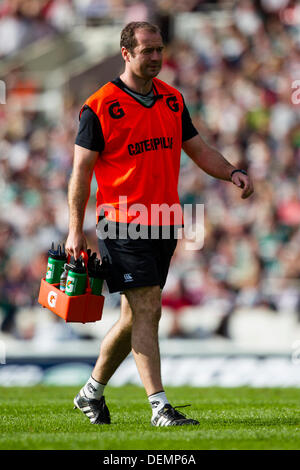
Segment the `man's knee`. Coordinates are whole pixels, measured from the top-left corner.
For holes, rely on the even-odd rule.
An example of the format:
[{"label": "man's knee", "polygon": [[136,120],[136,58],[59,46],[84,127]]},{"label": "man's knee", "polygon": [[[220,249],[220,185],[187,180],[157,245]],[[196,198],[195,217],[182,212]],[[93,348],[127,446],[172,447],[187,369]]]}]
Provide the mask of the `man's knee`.
[{"label": "man's knee", "polygon": [[125,291],[125,295],[133,314],[134,320],[141,319],[154,323],[158,323],[160,319],[161,315],[161,292],[159,286],[153,286],[147,287],[135,288]]},{"label": "man's knee", "polygon": [[121,295],[121,314],[120,321],[122,324],[123,328],[127,330],[131,330],[133,321],[133,315],[132,310],[125,295]]}]

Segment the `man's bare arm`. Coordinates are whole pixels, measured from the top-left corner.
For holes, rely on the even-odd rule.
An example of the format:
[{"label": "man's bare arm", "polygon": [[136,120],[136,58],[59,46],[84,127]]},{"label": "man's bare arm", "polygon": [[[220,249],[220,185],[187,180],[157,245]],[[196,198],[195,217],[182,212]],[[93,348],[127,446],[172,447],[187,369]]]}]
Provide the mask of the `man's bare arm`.
[{"label": "man's bare arm", "polygon": [[208,174],[216,178],[232,182],[243,189],[242,196],[243,199],[249,197],[253,192],[253,186],[250,177],[240,172],[234,173],[231,180],[231,174],[236,168],[229,163],[218,151],[210,146],[198,135],[188,140],[183,143],[183,148],[186,153],[196,164],[200,168]]},{"label": "man's bare arm", "polygon": [[94,168],[98,156],[98,152],[89,150],[75,144],[74,154],[74,158],[72,174],[70,179],[68,191],[69,217],[69,232],[66,244],[66,251],[77,259],[80,255],[80,251],[87,249],[86,242],[83,232],[83,225],[86,207],[90,194],[90,186]]}]

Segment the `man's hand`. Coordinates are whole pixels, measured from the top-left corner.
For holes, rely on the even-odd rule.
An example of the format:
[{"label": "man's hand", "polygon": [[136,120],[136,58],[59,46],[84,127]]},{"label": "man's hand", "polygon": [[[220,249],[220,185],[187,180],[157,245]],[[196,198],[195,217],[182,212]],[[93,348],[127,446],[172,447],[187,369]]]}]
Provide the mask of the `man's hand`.
[{"label": "man's hand", "polygon": [[79,258],[81,250],[82,251],[87,251],[87,243],[84,235],[82,231],[70,231],[65,245],[65,249],[69,255],[74,256],[75,260]]},{"label": "man's hand", "polygon": [[251,180],[248,175],[245,174],[239,171],[236,171],[232,176],[231,180],[233,184],[234,184],[244,190],[243,191],[241,197],[243,199],[245,199],[249,197],[254,191],[253,185]]}]

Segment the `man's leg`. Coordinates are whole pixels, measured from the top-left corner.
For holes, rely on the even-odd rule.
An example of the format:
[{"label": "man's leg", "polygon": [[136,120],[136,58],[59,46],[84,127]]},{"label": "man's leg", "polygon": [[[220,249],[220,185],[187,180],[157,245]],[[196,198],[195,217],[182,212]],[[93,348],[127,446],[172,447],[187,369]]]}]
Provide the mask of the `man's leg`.
[{"label": "man's leg", "polygon": [[103,339],[100,350],[100,353],[91,376],[99,383],[106,384],[119,366],[130,352],[131,346],[132,311],[125,296],[121,294],[121,313],[120,318],[113,326]]},{"label": "man's leg", "polygon": [[148,396],[162,391],[163,389],[161,378],[160,356],[158,340],[158,327],[161,314],[161,293],[159,285],[158,286],[142,287],[129,289],[124,292],[130,306],[133,315],[131,341],[132,352],[137,366],[138,371],[145,389]]},{"label": "man's leg", "polygon": [[120,318],[103,339],[100,350],[100,354],[91,376],[97,381],[105,385],[121,363],[132,350],[142,382],[148,396],[155,393],[163,390],[161,379],[160,361],[160,357],[158,341],[158,326],[161,314],[161,292],[159,286],[128,289],[121,297],[121,314]]},{"label": "man's leg", "polygon": [[100,350],[100,354],[91,376],[85,385],[74,399],[75,408],[79,408],[90,420],[94,424],[110,424],[110,414],[105,402],[103,394],[104,388],[106,384],[121,363],[129,353],[131,349],[131,338],[132,312],[127,300],[123,294],[121,300],[121,313],[120,318],[103,339]]},{"label": "man's leg", "polygon": [[151,424],[155,426],[194,425],[200,422],[187,418],[170,405],[168,401],[162,385],[161,374],[161,364],[158,337],[158,328],[161,315],[161,293],[160,286],[153,286],[151,287],[132,288],[124,292],[127,298],[133,314],[131,341],[132,351],[140,376],[148,397],[152,410]]}]

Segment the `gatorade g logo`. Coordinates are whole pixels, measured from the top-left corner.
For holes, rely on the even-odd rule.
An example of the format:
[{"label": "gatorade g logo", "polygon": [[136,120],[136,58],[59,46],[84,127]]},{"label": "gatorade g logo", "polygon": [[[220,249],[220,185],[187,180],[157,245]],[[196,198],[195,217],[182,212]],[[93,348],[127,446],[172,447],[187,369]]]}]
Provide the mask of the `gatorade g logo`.
[{"label": "gatorade g logo", "polygon": [[74,289],[74,279],[69,280],[71,279],[67,280],[66,287],[66,292],[72,293]]},{"label": "gatorade g logo", "polygon": [[120,107],[120,105],[119,101],[114,101],[109,107],[108,111],[109,111],[110,116],[114,119],[118,119],[122,118],[125,114],[124,110]]},{"label": "gatorade g logo", "polygon": [[47,266],[46,279],[52,279],[53,275],[53,266],[51,265],[49,265]]},{"label": "gatorade g logo", "polygon": [[179,105],[176,96],[175,97],[174,95],[167,98],[166,103],[169,108],[174,112],[178,112],[179,110]]},{"label": "gatorade g logo", "polygon": [[57,298],[57,293],[53,291],[50,291],[48,295],[48,302],[49,306],[54,307],[55,307]]}]

